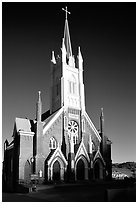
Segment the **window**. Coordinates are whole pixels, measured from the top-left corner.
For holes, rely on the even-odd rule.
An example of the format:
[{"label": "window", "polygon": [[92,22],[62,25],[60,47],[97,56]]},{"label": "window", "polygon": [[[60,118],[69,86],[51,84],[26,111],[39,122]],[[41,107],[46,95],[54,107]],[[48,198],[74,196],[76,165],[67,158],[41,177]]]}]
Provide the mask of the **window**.
[{"label": "window", "polygon": [[55,138],[53,137],[51,138],[50,139],[49,148],[52,149],[56,149],[57,144]]},{"label": "window", "polygon": [[65,115],[64,117],[64,128],[67,129],[68,125],[68,119]]},{"label": "window", "polygon": [[77,144],[77,138],[78,140],[77,135],[74,135],[73,138],[73,143],[76,144]]},{"label": "window", "polygon": [[76,88],[77,90],[76,81],[76,77],[75,79],[74,75],[72,75],[68,82],[69,84],[69,93],[75,95],[77,91]]}]

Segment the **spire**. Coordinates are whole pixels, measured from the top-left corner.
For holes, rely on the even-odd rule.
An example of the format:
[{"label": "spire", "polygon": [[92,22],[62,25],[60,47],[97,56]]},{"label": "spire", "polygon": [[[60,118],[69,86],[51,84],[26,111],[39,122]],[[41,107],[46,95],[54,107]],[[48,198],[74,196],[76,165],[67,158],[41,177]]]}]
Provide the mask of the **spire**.
[{"label": "spire", "polygon": [[67,11],[67,6],[66,9],[62,8],[62,11],[63,9],[66,13],[65,25],[64,30],[64,42],[67,54],[67,55],[68,60],[71,55],[72,57],[72,51],[70,38],[69,29],[67,17],[68,16],[66,15],[71,13]]},{"label": "spire", "polygon": [[103,133],[104,131],[104,119],[103,108],[101,108],[100,122],[100,132]]},{"label": "spire", "polygon": [[42,106],[41,97],[41,91],[38,91],[38,97],[37,106],[36,115],[37,121],[41,122]]}]

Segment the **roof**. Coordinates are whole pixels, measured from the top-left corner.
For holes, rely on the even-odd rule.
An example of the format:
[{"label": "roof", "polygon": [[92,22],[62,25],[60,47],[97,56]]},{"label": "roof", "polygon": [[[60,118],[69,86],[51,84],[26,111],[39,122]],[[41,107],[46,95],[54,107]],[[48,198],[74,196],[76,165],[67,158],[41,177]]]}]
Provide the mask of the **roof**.
[{"label": "roof", "polygon": [[45,133],[57,118],[59,117],[63,110],[63,108],[61,108],[59,109],[51,115],[44,121],[43,120],[44,124],[43,129],[43,134],[45,134]]},{"label": "roof", "polygon": [[88,115],[86,111],[85,112],[84,117],[85,115],[86,119],[88,122],[90,126],[94,132],[97,137],[100,143],[101,141],[101,137],[99,133],[95,127],[92,121]]},{"label": "roof", "polygon": [[56,111],[56,112],[52,114],[47,118],[43,121],[45,123],[44,128],[46,126],[51,119],[55,116],[58,111]]},{"label": "roof", "polygon": [[42,121],[43,121],[49,117],[50,115],[50,110],[49,110],[45,112],[41,115],[41,117]]}]

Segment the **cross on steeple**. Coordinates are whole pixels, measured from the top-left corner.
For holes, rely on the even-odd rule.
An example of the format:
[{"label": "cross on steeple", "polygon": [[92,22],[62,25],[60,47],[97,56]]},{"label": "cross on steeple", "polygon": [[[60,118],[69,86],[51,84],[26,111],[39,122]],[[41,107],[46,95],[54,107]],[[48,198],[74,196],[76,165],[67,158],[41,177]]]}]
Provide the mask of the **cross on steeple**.
[{"label": "cross on steeple", "polygon": [[71,14],[67,9],[67,5],[64,10],[64,8],[61,9],[66,12],[66,20],[67,18],[67,14]]}]

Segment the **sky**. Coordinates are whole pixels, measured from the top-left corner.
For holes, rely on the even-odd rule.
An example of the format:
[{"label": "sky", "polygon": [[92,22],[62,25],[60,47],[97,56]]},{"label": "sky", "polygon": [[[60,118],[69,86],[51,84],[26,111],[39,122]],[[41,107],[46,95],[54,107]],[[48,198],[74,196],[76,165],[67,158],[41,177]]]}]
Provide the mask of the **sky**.
[{"label": "sky", "polygon": [[113,163],[117,162],[136,161],[136,3],[116,2],[107,3],[95,2],[79,2],[75,3],[63,2],[40,2],[24,2],[20,3],[14,2],[2,3],[2,145],[6,138],[11,143],[15,117],[35,119],[36,115],[37,92],[41,90],[43,108],[43,112],[47,111],[50,106],[50,63],[52,50],[55,50],[56,55],[61,54],[61,49],[65,20],[65,12],[61,9],[66,6],[71,13],[68,17],[69,28],[73,53],[76,57],[78,48],[80,45],[84,63],[85,104],[87,112],[97,129],[99,129],[99,118],[102,106],[104,108],[105,126],[105,133],[112,142],[112,159]]}]

